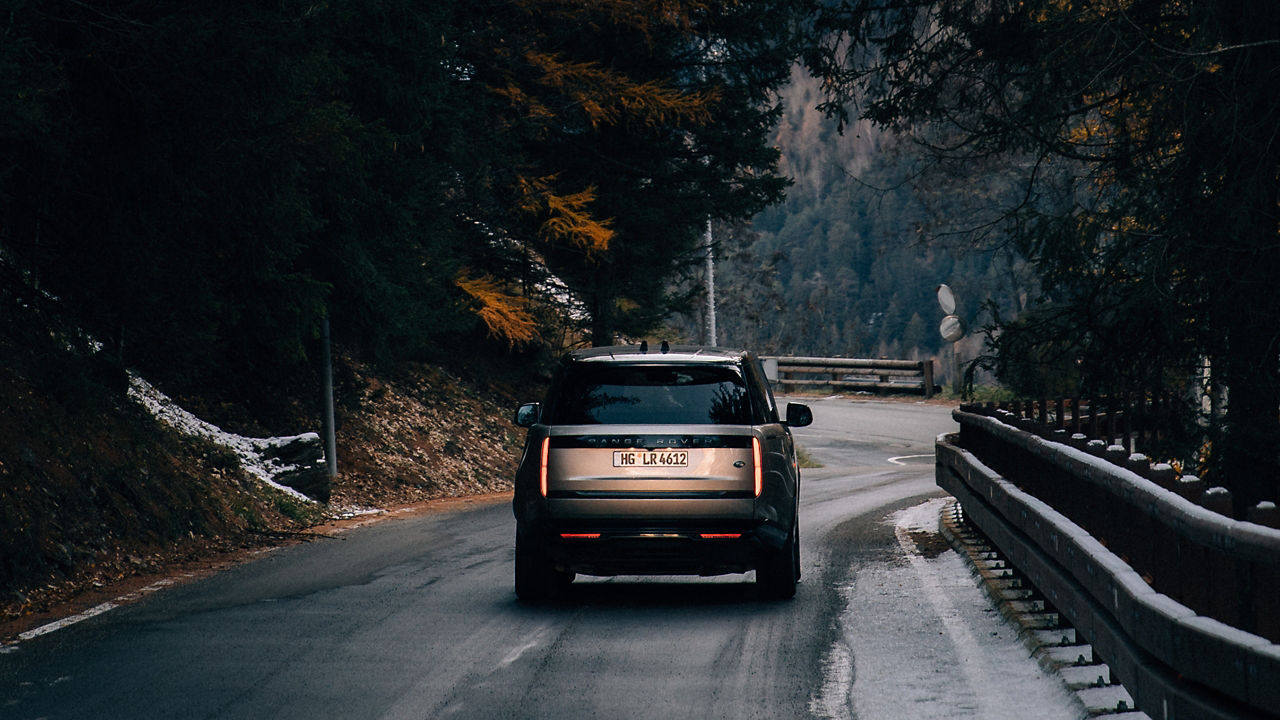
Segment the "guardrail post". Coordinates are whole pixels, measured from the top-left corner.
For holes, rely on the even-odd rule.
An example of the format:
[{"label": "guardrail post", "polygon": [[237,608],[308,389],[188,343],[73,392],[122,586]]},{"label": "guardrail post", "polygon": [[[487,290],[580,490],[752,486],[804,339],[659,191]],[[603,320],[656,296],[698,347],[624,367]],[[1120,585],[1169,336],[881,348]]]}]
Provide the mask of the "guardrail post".
[{"label": "guardrail post", "polygon": [[1151,467],[1150,479],[1163,488],[1167,490],[1173,490],[1175,485],[1175,470],[1169,463],[1159,463]]},{"label": "guardrail post", "polygon": [[1264,501],[1249,509],[1247,514],[1246,521],[1276,529],[1280,529],[1280,510],[1278,510],[1276,503],[1268,501]]},{"label": "guardrail post", "polygon": [[1205,482],[1195,475],[1183,475],[1178,482],[1175,489],[1178,494],[1184,498],[1192,502],[1199,503],[1200,495],[1204,492]]},{"label": "guardrail post", "polygon": [[1130,453],[1125,462],[1125,467],[1142,477],[1147,479],[1151,479],[1152,467],[1150,460],[1147,456],[1139,452]]},{"label": "guardrail post", "polygon": [[1228,517],[1232,517],[1232,504],[1233,500],[1232,493],[1226,488],[1216,486],[1207,489],[1202,493],[1199,499],[1199,504],[1205,508]]}]

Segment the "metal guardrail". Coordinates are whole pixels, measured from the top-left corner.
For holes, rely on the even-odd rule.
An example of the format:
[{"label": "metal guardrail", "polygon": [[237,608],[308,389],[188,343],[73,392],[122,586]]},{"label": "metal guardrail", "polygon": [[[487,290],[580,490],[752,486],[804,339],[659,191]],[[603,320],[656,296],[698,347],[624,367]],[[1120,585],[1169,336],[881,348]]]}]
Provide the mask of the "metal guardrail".
[{"label": "metal guardrail", "polygon": [[[1236,605],[1275,602],[1280,574],[1280,531],[1212,514],[1132,472],[1069,446],[1051,442],[990,417],[955,411],[962,433],[937,439],[937,484],[960,500],[965,512],[1094,648],[1130,692],[1138,708],[1157,719],[1198,718],[1280,718],[1280,647],[1266,637],[1212,618],[1163,593],[1150,574],[1133,568],[1127,537],[1158,566],[1183,565],[1202,573],[1200,594],[1234,595]],[[1067,494],[1088,499],[1071,510],[1093,516],[1073,519],[1060,510],[1058,499]],[[1047,485],[1056,486],[1057,495],[1051,500],[1035,496]],[[1188,576],[1178,588],[1194,584]],[[985,462],[1002,467],[998,473]]]},{"label": "metal guardrail", "polygon": [[915,393],[930,397],[939,390],[934,384],[932,360],[920,361],[873,359],[769,356],[762,359],[768,379],[781,389],[792,389],[804,386],[828,387],[839,390],[857,390],[890,393]]}]

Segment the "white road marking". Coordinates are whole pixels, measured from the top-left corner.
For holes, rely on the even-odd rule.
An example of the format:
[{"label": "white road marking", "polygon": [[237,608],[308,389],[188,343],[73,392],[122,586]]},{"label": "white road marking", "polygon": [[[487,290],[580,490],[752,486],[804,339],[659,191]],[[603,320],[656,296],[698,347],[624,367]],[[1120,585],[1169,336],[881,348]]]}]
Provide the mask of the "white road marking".
[{"label": "white road marking", "polygon": [[908,463],[902,461],[910,459],[923,458],[933,458],[934,454],[918,454],[916,455],[909,455],[892,457],[888,459],[888,462],[898,465],[907,465]]},{"label": "white road marking", "polygon": [[[162,579],[138,590],[121,596],[112,601],[105,602],[80,613],[58,620],[19,634],[18,641],[27,641],[62,629],[102,614],[176,583],[175,579]],[[3,652],[12,652],[16,643],[3,646]]]},{"label": "white road marking", "polygon": [[64,628],[120,607],[115,602],[106,602],[82,612],[19,634],[19,640],[26,641]]}]

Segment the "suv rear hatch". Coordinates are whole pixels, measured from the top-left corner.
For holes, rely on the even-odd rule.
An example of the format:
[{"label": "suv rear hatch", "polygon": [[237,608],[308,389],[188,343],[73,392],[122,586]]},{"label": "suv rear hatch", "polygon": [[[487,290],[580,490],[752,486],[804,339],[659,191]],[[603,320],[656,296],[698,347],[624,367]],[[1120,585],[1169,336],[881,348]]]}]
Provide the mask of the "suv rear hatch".
[{"label": "suv rear hatch", "polygon": [[549,408],[551,435],[543,440],[547,467],[543,480],[551,517],[561,520],[594,518],[643,522],[644,518],[750,518],[753,500],[759,493],[760,441],[752,427],[753,410],[739,369],[729,364],[678,365],[655,363],[600,364],[582,363],[563,381],[555,406]]}]

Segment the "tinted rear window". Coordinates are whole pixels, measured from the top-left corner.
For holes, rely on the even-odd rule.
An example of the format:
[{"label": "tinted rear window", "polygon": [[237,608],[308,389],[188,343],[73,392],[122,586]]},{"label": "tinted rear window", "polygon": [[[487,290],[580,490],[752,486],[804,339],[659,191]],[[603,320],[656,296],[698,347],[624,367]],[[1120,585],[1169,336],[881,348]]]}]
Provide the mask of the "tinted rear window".
[{"label": "tinted rear window", "polygon": [[596,365],[583,363],[570,368],[560,384],[558,394],[551,399],[551,424],[751,424],[752,415],[747,389],[736,368],[723,366]]}]

